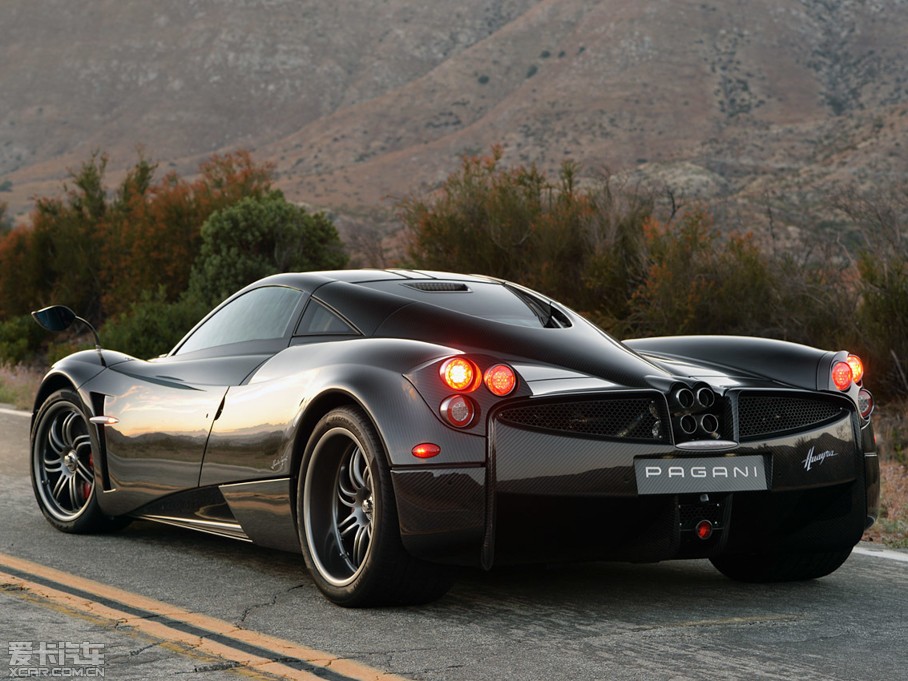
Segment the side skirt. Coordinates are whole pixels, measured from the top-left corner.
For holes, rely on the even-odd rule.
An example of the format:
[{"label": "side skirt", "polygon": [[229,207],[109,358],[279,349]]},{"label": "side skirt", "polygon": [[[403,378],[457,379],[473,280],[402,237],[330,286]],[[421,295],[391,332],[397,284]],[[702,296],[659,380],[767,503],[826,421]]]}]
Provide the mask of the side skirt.
[{"label": "side skirt", "polygon": [[290,477],[275,479],[196,488],[176,493],[155,501],[137,510],[133,517],[253,543],[270,548],[297,553],[301,552],[292,506]]}]

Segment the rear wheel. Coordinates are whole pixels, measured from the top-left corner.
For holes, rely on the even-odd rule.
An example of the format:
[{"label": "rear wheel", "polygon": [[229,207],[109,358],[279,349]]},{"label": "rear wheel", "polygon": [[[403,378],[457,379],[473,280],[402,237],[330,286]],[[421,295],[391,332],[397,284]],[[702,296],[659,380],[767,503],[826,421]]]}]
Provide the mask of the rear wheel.
[{"label": "rear wheel", "polygon": [[94,533],[111,531],[122,528],[130,522],[130,518],[114,518],[103,513],[98,505],[95,466],[95,454],[98,450],[96,440],[89,425],[80,397],[72,391],[62,390],[51,394],[37,412],[31,436],[31,474],[34,492],[40,508],[48,521],[59,530],[71,533]]},{"label": "rear wheel", "polygon": [[757,554],[720,555],[710,559],[713,565],[724,575],[734,580],[746,582],[779,582],[808,580],[823,577],[830,574],[840,567],[850,555],[851,549],[837,551],[810,553]]},{"label": "rear wheel", "polygon": [[360,411],[350,408],[339,408],[327,414],[316,426],[309,440],[300,469],[297,498],[297,515],[304,558],[317,586],[329,600],[341,606],[354,607],[389,604],[412,604],[428,602],[442,596],[450,588],[451,581],[445,570],[414,558],[405,551],[401,542],[390,474],[379,439],[371,424]]}]

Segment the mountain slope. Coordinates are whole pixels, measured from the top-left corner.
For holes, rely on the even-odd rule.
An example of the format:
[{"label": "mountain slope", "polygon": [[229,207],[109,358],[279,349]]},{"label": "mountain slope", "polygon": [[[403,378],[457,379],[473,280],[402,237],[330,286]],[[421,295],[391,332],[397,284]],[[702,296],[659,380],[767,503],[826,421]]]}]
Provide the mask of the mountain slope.
[{"label": "mountain slope", "polygon": [[31,195],[55,191],[61,177],[97,147],[111,152],[113,169],[131,164],[138,143],[150,157],[190,174],[201,157],[240,146],[252,148],[257,159],[276,161],[280,184],[292,198],[323,206],[355,211],[440,182],[457,164],[459,156],[503,143],[506,162],[531,161],[552,172],[565,159],[577,160],[588,170],[634,171],[668,183],[687,196],[727,197],[756,205],[769,194],[796,191],[807,195],[833,181],[868,185],[905,178],[908,166],[908,2],[781,0],[772,3],[668,0],[510,0],[438,0],[418,6],[405,0],[324,3],[290,0],[233,2],[164,0],[154,3],[9,0],[0,6],[0,183],[12,182],[12,192],[0,196],[21,212]]}]

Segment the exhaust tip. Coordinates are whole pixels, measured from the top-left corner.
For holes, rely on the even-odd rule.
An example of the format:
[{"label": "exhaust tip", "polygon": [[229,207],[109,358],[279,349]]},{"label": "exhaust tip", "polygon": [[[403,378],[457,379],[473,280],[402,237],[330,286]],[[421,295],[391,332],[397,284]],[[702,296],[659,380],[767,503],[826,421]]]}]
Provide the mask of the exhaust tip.
[{"label": "exhaust tip", "polygon": [[689,415],[685,415],[680,418],[678,422],[680,429],[687,435],[693,434],[696,430],[697,425],[696,420],[693,416]]},{"label": "exhaust tip", "polygon": [[693,391],[687,388],[682,387],[677,389],[674,393],[674,398],[677,404],[683,409],[689,409],[694,405],[695,399]]},{"label": "exhaust tip", "polygon": [[700,420],[700,426],[703,431],[711,435],[717,433],[719,426],[718,418],[714,415],[710,414],[704,414]]}]

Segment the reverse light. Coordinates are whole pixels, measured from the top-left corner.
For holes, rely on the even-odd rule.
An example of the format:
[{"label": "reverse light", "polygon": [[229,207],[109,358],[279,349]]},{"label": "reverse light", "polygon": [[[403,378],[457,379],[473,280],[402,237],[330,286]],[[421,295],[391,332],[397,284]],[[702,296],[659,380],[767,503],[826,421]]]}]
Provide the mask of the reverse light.
[{"label": "reverse light", "polygon": [[864,369],[862,361],[857,355],[849,354],[846,359],[846,362],[852,370],[853,380],[856,383],[860,383],[864,375]]},{"label": "reverse light", "polygon": [[459,428],[463,428],[469,426],[473,421],[476,411],[476,406],[472,399],[464,395],[455,395],[445,399],[441,404],[440,411],[444,419],[452,425]]},{"label": "reverse light", "polygon": [[853,381],[853,375],[851,366],[845,362],[836,362],[832,369],[831,377],[834,385],[841,391],[847,390],[851,385]]},{"label": "reverse light", "polygon": [[863,388],[859,391],[858,398],[858,406],[861,417],[865,419],[869,418],[874,409],[875,404],[871,392]]},{"label": "reverse light", "polygon": [[478,387],[480,378],[480,372],[474,363],[469,360],[462,357],[455,357],[445,361],[440,368],[440,373],[443,381],[447,386],[453,390],[463,392],[470,392],[474,390]]},{"label": "reverse light", "polygon": [[431,443],[421,443],[413,447],[411,451],[412,455],[418,458],[425,459],[435,457],[441,452],[441,448],[437,444]]},{"label": "reverse light", "polygon": [[501,397],[508,395],[515,389],[517,381],[516,374],[512,368],[504,364],[497,364],[486,370],[484,378],[485,385],[494,394]]}]

